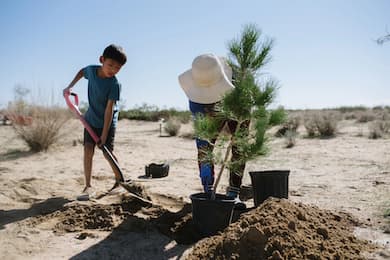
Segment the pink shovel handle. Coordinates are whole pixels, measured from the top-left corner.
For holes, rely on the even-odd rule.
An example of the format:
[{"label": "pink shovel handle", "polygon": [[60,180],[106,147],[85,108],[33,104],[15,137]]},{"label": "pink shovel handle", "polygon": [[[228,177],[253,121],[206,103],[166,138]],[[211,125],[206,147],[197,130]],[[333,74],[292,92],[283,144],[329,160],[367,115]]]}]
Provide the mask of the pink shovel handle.
[{"label": "pink shovel handle", "polygon": [[[68,92],[69,93],[64,93],[64,97],[68,106],[73,113],[78,117],[86,129],[93,139],[97,144],[100,143],[100,138],[98,137],[82,115],[78,107],[78,98],[77,94]],[[104,143],[101,148],[103,152],[103,153],[108,155],[108,159],[112,167],[114,167],[119,175],[119,180],[120,182],[124,182],[124,178],[122,172],[116,159],[111,152]],[[72,103],[69,97],[71,94],[74,98],[74,103]]]},{"label": "pink shovel handle", "polygon": [[[100,142],[100,138],[98,137],[90,126],[84,118],[81,113],[78,107],[79,100],[77,94],[75,93],[65,93],[64,96],[65,99],[67,104],[70,109],[80,120],[88,132],[96,143],[98,143]],[[71,94],[74,98],[74,103],[71,101],[69,97]]]}]

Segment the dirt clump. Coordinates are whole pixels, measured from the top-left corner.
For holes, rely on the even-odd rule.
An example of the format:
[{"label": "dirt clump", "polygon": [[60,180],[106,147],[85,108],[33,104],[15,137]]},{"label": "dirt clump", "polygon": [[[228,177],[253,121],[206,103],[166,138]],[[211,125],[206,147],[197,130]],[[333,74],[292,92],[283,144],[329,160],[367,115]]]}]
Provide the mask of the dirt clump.
[{"label": "dirt clump", "polygon": [[43,215],[30,219],[27,223],[28,226],[37,226],[43,223],[51,223],[53,224],[51,228],[55,233],[60,234],[68,232],[77,232],[87,230],[111,231],[119,226],[126,219],[133,218],[134,227],[143,225],[140,224],[144,222],[143,218],[137,221],[138,218],[133,216],[133,214],[145,206],[141,201],[128,197],[124,197],[121,203],[108,205],[91,203],[87,204],[74,203],[66,205],[61,209],[49,214]]},{"label": "dirt clump", "polygon": [[260,206],[242,215],[238,221],[232,224],[219,234],[199,241],[185,259],[364,259],[364,253],[373,251],[376,247],[368,242],[357,239],[352,233],[352,227],[359,223],[346,213],[335,213],[300,203],[295,203],[289,200],[270,198]]}]

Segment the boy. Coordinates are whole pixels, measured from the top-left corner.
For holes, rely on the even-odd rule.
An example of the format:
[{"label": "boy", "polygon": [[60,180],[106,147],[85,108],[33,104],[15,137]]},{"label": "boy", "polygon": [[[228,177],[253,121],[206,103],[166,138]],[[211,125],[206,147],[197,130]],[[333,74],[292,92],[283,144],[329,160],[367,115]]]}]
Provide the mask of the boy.
[{"label": "boy", "polygon": [[[120,97],[121,86],[115,76],[126,62],[127,58],[122,47],[112,44],[104,49],[102,56],[99,59],[101,66],[95,65],[91,65],[84,68],[79,71],[69,85],[63,91],[64,95],[70,93],[73,86],[83,77],[88,80],[88,99],[89,107],[84,117],[93,130],[100,139],[99,148],[104,143],[111,152],[113,151],[114,137],[118,119],[118,108],[116,104]],[[91,183],[92,161],[96,144],[86,129],[84,129],[84,164],[85,186],[82,194],[80,198],[88,199],[91,191]],[[112,168],[115,174],[116,184],[120,181],[120,174],[113,166]],[[115,159],[117,158],[113,155]]]}]

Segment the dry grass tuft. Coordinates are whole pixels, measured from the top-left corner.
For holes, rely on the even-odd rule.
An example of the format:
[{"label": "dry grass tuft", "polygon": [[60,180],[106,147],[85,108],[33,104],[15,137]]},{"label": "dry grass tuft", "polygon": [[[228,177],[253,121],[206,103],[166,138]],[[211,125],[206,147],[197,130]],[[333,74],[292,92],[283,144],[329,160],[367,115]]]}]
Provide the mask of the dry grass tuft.
[{"label": "dry grass tuft", "polygon": [[306,115],[304,121],[304,125],[306,129],[307,133],[309,137],[317,137],[315,136],[324,137],[332,137],[336,135],[337,125],[340,119],[340,114],[330,111],[323,111],[320,113],[311,113]]},{"label": "dry grass tuft", "polygon": [[174,118],[169,118],[164,125],[164,131],[168,133],[170,137],[171,136],[177,136],[181,127],[181,123],[178,119]]},{"label": "dry grass tuft", "polygon": [[28,116],[17,115],[15,112],[11,111],[10,112],[14,119],[12,125],[17,134],[29,147],[33,152],[46,151],[52,145],[58,141],[61,135],[61,129],[70,118],[70,113],[64,109],[56,107],[44,107],[32,105],[28,108],[27,112]]},{"label": "dry grass tuft", "polygon": [[277,131],[275,134],[276,137],[282,137],[286,135],[288,131],[293,132],[297,132],[298,127],[299,127],[301,120],[300,116],[289,116],[288,118]]},{"label": "dry grass tuft", "polygon": [[373,123],[372,121],[369,127],[369,133],[368,138],[371,139],[378,139],[383,137],[387,134],[390,133],[390,121],[379,120],[375,120]]},{"label": "dry grass tuft", "polygon": [[298,134],[296,130],[287,130],[284,136],[285,138],[285,148],[291,148],[295,146],[296,142],[296,138]]},{"label": "dry grass tuft", "polygon": [[374,121],[376,117],[374,112],[372,110],[368,110],[366,111],[360,111],[356,116],[356,121],[360,123],[365,123],[369,122]]}]

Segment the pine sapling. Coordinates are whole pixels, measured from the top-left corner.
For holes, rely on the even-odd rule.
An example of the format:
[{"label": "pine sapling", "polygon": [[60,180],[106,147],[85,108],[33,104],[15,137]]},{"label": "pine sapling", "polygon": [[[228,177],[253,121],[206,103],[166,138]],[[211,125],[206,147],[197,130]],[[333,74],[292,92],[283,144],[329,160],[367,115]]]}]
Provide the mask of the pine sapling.
[{"label": "pine sapling", "polygon": [[[199,115],[195,120],[195,134],[198,138],[208,141],[210,145],[213,149],[207,152],[203,159],[203,163],[218,164],[220,168],[216,178],[214,186],[211,192],[211,198],[215,200],[215,195],[223,172],[225,168],[236,174],[242,174],[245,166],[246,162],[266,153],[267,150],[265,145],[266,139],[265,134],[268,127],[276,122],[270,122],[276,118],[284,119],[284,110],[279,110],[280,115],[271,118],[271,113],[267,108],[273,102],[276,92],[277,86],[277,82],[269,78],[261,82],[257,80],[258,72],[270,59],[270,51],[272,48],[272,40],[263,40],[259,44],[261,33],[254,25],[247,25],[242,32],[241,38],[231,41],[229,45],[229,63],[233,70],[235,88],[224,96],[222,100],[216,105],[215,113],[211,116],[203,116]],[[226,122],[229,120],[233,120],[237,122],[237,126],[229,138],[220,135],[218,127],[222,122]],[[239,155],[239,159],[232,161],[230,154],[233,148]],[[218,137],[218,142],[211,142],[217,139]]]}]

